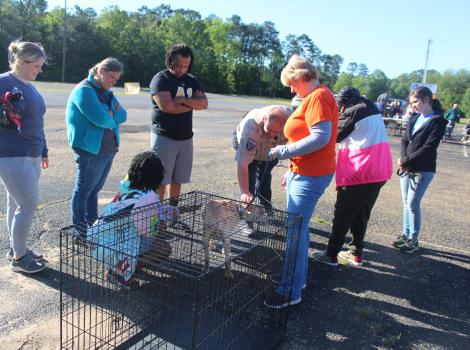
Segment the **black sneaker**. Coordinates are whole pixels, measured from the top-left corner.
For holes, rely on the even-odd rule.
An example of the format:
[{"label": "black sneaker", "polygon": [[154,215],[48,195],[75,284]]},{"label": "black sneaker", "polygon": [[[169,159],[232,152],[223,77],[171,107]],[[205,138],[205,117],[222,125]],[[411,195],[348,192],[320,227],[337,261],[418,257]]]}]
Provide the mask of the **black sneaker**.
[{"label": "black sneaker", "polygon": [[413,253],[419,250],[418,240],[416,239],[411,239],[405,245],[400,248],[401,251],[407,253]]},{"label": "black sneaker", "polygon": [[46,264],[42,262],[36,260],[32,258],[30,254],[26,253],[24,256],[17,260],[13,259],[11,262],[10,266],[12,271],[15,272],[21,272],[29,274],[33,274],[41,271],[45,269],[46,268]]},{"label": "black sneaker", "polygon": [[406,236],[402,235],[400,235],[392,242],[392,246],[398,249],[402,248],[404,246],[408,243],[408,239]]},{"label": "black sneaker", "polygon": [[[29,249],[27,249],[27,254],[28,254],[35,260],[41,261],[45,261],[46,260],[43,254],[39,253]],[[5,257],[7,260],[11,262],[13,260],[14,256],[13,250],[14,249],[10,248]]]},{"label": "black sneaker", "polygon": [[264,301],[264,305],[269,308],[276,309],[280,309],[295,305],[300,303],[301,301],[301,296],[297,299],[290,299],[290,300],[286,297],[276,293],[275,292],[272,296]]}]

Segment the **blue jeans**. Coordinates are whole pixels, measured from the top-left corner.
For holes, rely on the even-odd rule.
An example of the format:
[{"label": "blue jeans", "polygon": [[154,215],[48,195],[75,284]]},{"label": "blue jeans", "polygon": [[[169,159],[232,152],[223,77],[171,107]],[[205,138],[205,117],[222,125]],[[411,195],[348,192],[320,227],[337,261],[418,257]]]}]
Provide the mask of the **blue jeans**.
[{"label": "blue jeans", "polygon": [[[286,296],[291,295],[291,299],[297,299],[301,297],[302,286],[307,282],[308,262],[308,251],[310,242],[309,227],[309,223],[319,199],[329,185],[332,179],[334,174],[322,176],[305,176],[293,173],[289,171],[286,177],[287,209],[288,213],[297,214],[302,216],[299,241],[291,236],[299,231],[288,226],[287,232],[286,255],[278,293]],[[293,256],[296,256],[294,270],[292,271],[292,266]],[[288,276],[290,270],[293,272],[293,278]]]},{"label": "blue jeans", "polygon": [[92,224],[98,217],[98,194],[104,185],[112,165],[113,160],[115,153],[96,155],[87,152],[74,150],[74,154],[77,170],[76,180],[72,194],[71,205],[73,224],[81,226],[86,229],[86,224]]},{"label": "blue jeans", "polygon": [[420,203],[425,193],[425,192],[433,178],[434,174],[433,172],[416,172],[418,173],[407,174],[401,177],[400,182],[403,204],[403,235],[409,239],[418,239],[421,223],[421,216]]}]

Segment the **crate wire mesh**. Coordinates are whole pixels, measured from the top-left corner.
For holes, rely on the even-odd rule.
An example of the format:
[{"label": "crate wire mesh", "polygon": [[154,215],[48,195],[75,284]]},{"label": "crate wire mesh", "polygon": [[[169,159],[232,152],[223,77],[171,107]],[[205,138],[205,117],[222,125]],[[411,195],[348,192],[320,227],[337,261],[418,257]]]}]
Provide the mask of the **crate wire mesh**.
[{"label": "crate wire mesh", "polygon": [[[267,215],[263,207],[254,205],[241,212],[237,209],[244,204],[233,200],[198,191],[180,195],[177,213],[166,225],[155,220],[155,205],[140,208],[98,222],[92,229],[94,235],[113,233],[118,237],[113,241],[101,240],[89,235],[86,240],[76,240],[77,228],[72,226],[60,229],[61,279],[60,307],[61,319],[61,349],[273,349],[285,338],[287,323],[287,310],[268,309],[262,302],[278,289],[279,275],[283,273],[283,280],[292,284],[296,253],[300,231],[301,217],[275,209]],[[230,263],[233,280],[224,276],[226,263],[222,234],[228,234],[230,243]],[[203,243],[204,231],[212,231],[209,267],[205,268],[205,249]],[[215,213],[213,203],[225,203],[220,212]],[[125,261],[130,275],[119,271]],[[290,247],[289,254],[285,254],[286,246]]]}]

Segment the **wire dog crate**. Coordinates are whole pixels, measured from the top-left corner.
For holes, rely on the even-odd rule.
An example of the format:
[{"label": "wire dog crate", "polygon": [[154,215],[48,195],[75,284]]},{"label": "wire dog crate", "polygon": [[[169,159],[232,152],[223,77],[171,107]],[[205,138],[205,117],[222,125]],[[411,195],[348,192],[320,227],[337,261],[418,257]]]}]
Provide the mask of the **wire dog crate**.
[{"label": "wire dog crate", "polygon": [[[273,349],[285,338],[287,323],[287,309],[270,309],[263,304],[264,300],[277,290],[279,275],[283,273],[283,280],[292,281],[300,231],[301,217],[274,209],[267,215],[263,207],[254,204],[245,209],[242,203],[207,193],[195,191],[180,196],[177,209],[171,212],[166,223],[155,219],[155,215],[162,216],[162,208],[170,208],[166,201],[130,211],[125,209],[117,215],[100,218],[88,231],[86,239],[76,239],[77,228],[72,226],[60,230],[61,281],[60,306],[61,320],[61,349]],[[206,238],[211,232],[211,242]]]}]

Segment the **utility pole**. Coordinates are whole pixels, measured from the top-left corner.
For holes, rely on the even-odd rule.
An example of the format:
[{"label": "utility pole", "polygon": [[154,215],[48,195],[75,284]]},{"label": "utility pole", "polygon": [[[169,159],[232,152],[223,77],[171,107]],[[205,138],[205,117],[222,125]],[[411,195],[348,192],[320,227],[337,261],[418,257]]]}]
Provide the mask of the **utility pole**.
[{"label": "utility pole", "polygon": [[61,78],[62,82],[65,82],[65,74],[66,54],[66,47],[67,27],[67,20],[66,22],[67,16],[67,0],[64,0],[64,10],[63,23],[64,21],[63,28],[63,41],[62,56],[63,54],[62,61],[62,74]]},{"label": "utility pole", "polygon": [[432,44],[432,40],[430,38],[428,41],[426,56],[426,59],[425,64],[423,78],[422,83],[425,84],[426,82],[428,66],[429,61],[429,57],[430,45]]}]

